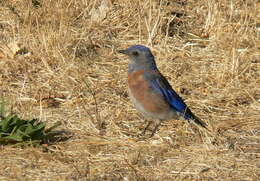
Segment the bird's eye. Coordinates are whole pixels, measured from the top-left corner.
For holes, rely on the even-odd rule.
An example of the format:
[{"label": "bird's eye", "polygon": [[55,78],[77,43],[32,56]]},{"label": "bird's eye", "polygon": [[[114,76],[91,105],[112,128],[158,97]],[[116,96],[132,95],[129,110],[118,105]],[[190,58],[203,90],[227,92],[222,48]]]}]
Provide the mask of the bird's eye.
[{"label": "bird's eye", "polygon": [[136,56],[139,54],[137,51],[133,51],[132,53],[135,57]]}]

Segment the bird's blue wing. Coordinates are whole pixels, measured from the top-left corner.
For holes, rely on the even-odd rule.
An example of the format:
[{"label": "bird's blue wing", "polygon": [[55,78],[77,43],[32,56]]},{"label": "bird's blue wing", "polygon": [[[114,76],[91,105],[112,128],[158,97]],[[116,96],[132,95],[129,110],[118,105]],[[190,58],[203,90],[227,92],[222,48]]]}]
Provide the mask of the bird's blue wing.
[{"label": "bird's blue wing", "polygon": [[[162,87],[161,82],[161,80],[156,79],[151,81],[151,85],[158,93],[162,95],[165,99],[171,106],[174,109],[178,112],[180,113],[184,113],[187,108],[187,106],[182,99],[172,88],[167,87],[166,88],[164,84]],[[186,117],[185,115],[185,119],[188,119],[187,115]]]},{"label": "bird's blue wing", "polygon": [[173,109],[181,115],[187,120],[192,120],[197,124],[207,129],[207,124],[199,118],[192,113],[191,111],[182,99],[173,89],[169,83],[164,76],[159,73],[159,71],[154,71],[153,73],[149,72],[146,73],[145,76],[149,82],[152,90],[164,97],[164,99],[168,102],[172,109]]},{"label": "bird's blue wing", "polygon": [[155,91],[165,98],[165,99],[170,105],[173,109],[181,114],[182,114],[185,119],[189,119],[192,117],[192,113],[191,112],[185,103],[182,99],[172,88],[166,79],[165,79],[162,75],[150,80],[150,84],[153,90]]},{"label": "bird's blue wing", "polygon": [[197,124],[207,129],[207,124],[199,118],[192,113],[191,111],[179,95],[174,91],[169,83],[166,79],[158,70],[155,70],[151,72],[146,72],[145,71],[144,76],[149,83],[151,88],[151,91],[153,91],[161,95],[168,103],[171,107],[174,110],[184,117],[187,120],[192,120]]}]

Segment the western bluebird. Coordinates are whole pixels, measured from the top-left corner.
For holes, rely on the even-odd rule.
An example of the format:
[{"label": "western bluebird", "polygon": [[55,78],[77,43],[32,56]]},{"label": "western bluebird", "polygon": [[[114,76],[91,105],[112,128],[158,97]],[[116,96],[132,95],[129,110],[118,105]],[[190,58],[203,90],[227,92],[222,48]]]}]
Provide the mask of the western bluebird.
[{"label": "western bluebird", "polygon": [[[118,52],[128,55],[129,59],[128,70],[128,83],[129,95],[137,110],[138,110],[143,114],[145,118],[155,121],[156,125],[152,132],[151,137],[153,136],[160,125],[162,121],[166,120],[175,119],[182,117],[186,120],[195,122],[197,124],[207,129],[207,124],[192,113],[191,111],[182,99],[173,89],[165,77],[161,74],[156,65],[156,63],[153,55],[149,48],[141,45],[135,45],[123,50],[119,50]],[[150,120],[143,133],[145,133],[147,129],[150,126],[151,122]]]}]

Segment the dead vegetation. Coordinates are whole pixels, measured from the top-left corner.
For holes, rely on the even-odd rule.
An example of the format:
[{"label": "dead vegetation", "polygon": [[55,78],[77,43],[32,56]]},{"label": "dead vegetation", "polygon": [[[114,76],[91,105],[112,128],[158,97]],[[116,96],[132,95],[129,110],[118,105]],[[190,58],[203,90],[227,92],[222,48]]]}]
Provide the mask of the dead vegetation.
[{"label": "dead vegetation", "polygon": [[[220,0],[197,1],[193,0],[149,0],[145,1],[129,0],[62,0],[58,1],[48,0],[35,0],[29,1],[8,0],[0,2],[0,95],[7,100],[7,109],[29,119],[38,118],[49,125],[61,120],[63,132],[59,135],[61,140],[39,148],[27,147],[23,149],[11,146],[1,146],[0,155],[0,180],[211,180],[260,180],[260,100],[259,13],[260,3],[252,0],[240,0],[236,1]],[[213,131],[209,134],[183,121],[166,121],[156,135],[151,139],[141,140],[135,136],[144,128],[145,124],[143,119],[132,106],[126,91],[126,77],[127,63],[122,56],[116,53],[117,49],[125,48],[134,44],[143,44],[149,46],[155,54],[158,66],[174,87],[196,114],[208,123]],[[71,139],[63,139],[69,135]]]}]

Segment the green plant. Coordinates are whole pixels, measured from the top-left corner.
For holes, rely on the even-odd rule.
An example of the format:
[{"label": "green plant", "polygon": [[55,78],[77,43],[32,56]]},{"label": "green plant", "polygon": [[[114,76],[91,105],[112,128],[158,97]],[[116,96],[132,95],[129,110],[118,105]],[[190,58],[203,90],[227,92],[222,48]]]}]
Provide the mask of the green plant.
[{"label": "green plant", "polygon": [[45,123],[40,121],[36,119],[27,120],[19,118],[16,114],[11,114],[7,116],[4,116],[4,104],[3,99],[0,104],[0,143],[15,143],[29,141],[34,141],[42,143],[45,140],[54,132],[52,131],[62,123],[59,122],[55,123],[51,128],[45,129],[46,125]]}]

